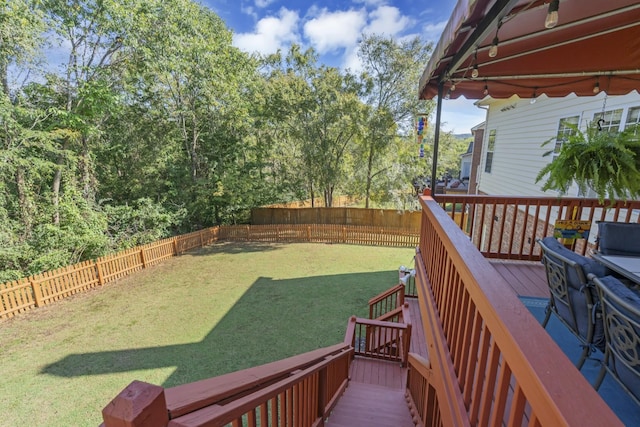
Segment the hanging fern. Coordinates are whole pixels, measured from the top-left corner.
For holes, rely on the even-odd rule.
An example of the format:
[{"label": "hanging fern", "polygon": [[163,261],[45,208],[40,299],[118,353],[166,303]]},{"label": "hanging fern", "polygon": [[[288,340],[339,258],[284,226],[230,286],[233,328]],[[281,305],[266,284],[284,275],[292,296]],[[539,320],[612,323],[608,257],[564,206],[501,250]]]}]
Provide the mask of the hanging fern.
[{"label": "hanging fern", "polygon": [[[541,190],[556,190],[564,196],[574,181],[577,185],[584,195],[590,187],[595,192],[601,204],[606,198],[617,200],[637,199],[640,195],[640,128],[634,125],[622,132],[615,132],[599,131],[597,122],[593,121],[588,124],[586,132],[582,132],[576,125],[566,124],[575,131],[563,144],[557,157],[540,171],[536,178],[536,183],[547,178]],[[544,146],[556,139],[552,138],[541,145]],[[544,156],[552,155],[554,150],[545,152]]]}]

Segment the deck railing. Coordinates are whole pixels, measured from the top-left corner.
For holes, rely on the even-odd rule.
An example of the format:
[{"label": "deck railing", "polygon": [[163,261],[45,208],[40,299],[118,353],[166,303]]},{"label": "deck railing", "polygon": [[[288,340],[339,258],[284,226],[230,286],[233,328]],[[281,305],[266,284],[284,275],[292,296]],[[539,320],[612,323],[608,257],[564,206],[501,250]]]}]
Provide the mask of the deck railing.
[{"label": "deck railing", "polygon": [[[444,425],[572,426],[591,425],[621,426],[620,421],[531,314],[514,293],[506,292],[508,284],[439,205],[429,197],[422,197],[423,214],[420,243],[416,258],[416,283],[429,353],[429,364],[425,377],[430,388],[434,389],[440,406],[422,421],[430,426],[437,416]],[[433,394],[412,392],[414,402],[433,402]]]},{"label": "deck railing", "polygon": [[248,427],[265,426],[297,426],[304,427],[321,426],[347,385],[350,362],[353,356],[353,349],[347,344],[339,344],[257,367],[167,389],[135,380],[103,409],[103,427],[129,426],[134,427],[152,426],[156,427],[175,426],[244,426]]},{"label": "deck railing", "polygon": [[435,388],[430,383],[432,375],[429,361],[417,354],[409,353],[408,358],[407,389],[407,399],[410,410],[413,416],[414,425],[421,427],[439,427],[443,425],[440,410],[440,406]]},{"label": "deck railing", "polygon": [[404,309],[400,308],[404,318],[399,322],[360,318],[354,316],[350,319],[345,336],[345,342],[350,343],[354,348],[354,355],[365,357],[397,362],[401,362],[403,366],[406,366],[411,337],[411,321],[409,320],[408,307]]},{"label": "deck railing", "polygon": [[[592,222],[592,233],[596,233],[596,221],[640,222],[640,201],[615,202],[605,201],[601,204],[595,199],[574,198],[530,197],[467,195],[437,195],[437,201],[454,221],[470,238],[473,243],[484,256],[490,258],[533,260],[541,259],[540,248],[534,243],[539,239],[553,234],[554,225],[557,220],[585,220]],[[579,240],[574,250],[583,255],[588,252],[588,245]]]},{"label": "deck railing", "polygon": [[391,288],[370,299],[368,303],[369,307],[369,319],[385,320],[379,318],[387,313],[404,305],[405,287],[403,284],[399,284]]}]

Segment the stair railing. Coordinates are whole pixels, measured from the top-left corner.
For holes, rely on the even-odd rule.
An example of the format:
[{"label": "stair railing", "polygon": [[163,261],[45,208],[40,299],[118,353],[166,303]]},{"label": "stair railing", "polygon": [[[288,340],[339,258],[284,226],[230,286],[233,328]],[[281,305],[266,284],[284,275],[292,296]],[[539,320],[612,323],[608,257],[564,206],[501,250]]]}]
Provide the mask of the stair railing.
[{"label": "stair railing", "polygon": [[353,350],[348,344],[339,344],[332,346],[257,367],[167,389],[135,380],[103,409],[103,427],[122,426],[139,427],[151,425],[161,427],[188,426],[239,426],[254,427],[267,424],[266,419],[272,422],[279,420],[286,425],[309,427],[321,425],[332,409],[348,384],[350,362],[353,357]]},{"label": "stair railing", "polygon": [[405,294],[405,285],[401,283],[389,289],[370,299],[368,303],[369,305],[369,319],[377,319],[387,313],[400,307],[404,304]]}]

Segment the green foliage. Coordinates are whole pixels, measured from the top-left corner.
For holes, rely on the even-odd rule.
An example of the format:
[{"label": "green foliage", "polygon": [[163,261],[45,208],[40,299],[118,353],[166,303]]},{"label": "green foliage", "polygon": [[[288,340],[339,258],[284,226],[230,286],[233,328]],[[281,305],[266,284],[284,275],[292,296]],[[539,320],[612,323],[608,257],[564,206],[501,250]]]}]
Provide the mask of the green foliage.
[{"label": "green foliage", "polygon": [[[574,182],[584,195],[590,187],[596,194],[601,203],[607,198],[624,200],[640,196],[640,136],[637,127],[628,128],[622,132],[608,132],[598,130],[597,122],[590,122],[584,133],[577,126],[566,124],[574,129],[574,133],[563,143],[558,156],[543,168],[536,177],[536,183],[544,179],[543,190],[556,190],[565,195]],[[556,139],[552,139],[544,142],[543,147]],[[553,154],[552,150],[543,154],[547,156]]]},{"label": "green foliage", "polygon": [[114,206],[105,204],[101,207],[107,219],[107,232],[110,242],[110,248],[114,250],[121,250],[156,241],[171,235],[173,230],[181,221],[185,213],[184,208],[171,212],[167,211],[161,204],[155,203],[147,197],[134,201],[133,206],[127,205],[118,205]]}]

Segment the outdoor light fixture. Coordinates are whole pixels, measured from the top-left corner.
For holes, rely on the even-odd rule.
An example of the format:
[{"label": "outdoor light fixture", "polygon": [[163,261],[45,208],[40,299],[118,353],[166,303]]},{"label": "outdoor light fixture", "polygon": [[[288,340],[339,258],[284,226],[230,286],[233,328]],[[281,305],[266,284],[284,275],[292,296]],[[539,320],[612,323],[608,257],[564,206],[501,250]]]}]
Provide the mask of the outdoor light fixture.
[{"label": "outdoor light fixture", "polygon": [[497,56],[498,50],[499,39],[498,38],[498,33],[501,27],[503,21],[499,21],[497,25],[496,33],[494,38],[493,39],[492,44],[489,50],[488,55],[489,57],[493,58]]},{"label": "outdoor light fixture", "polygon": [[548,11],[545,21],[545,27],[548,29],[553,28],[557,25],[558,21],[559,0],[551,0],[549,4]]},{"label": "outdoor light fixture", "polygon": [[594,86],[593,89],[593,93],[595,94],[599,93],[600,89],[599,81],[597,81]]},{"label": "outdoor light fixture", "polygon": [[534,104],[537,100],[537,96],[535,88],[534,91],[530,100],[530,104]]},{"label": "outdoor light fixture", "polygon": [[477,51],[477,46],[474,52],[473,65],[474,63],[471,75],[472,78],[477,78],[479,74],[478,68]]},{"label": "outdoor light fixture", "polygon": [[451,93],[452,92],[456,90],[456,86],[455,83],[452,82],[452,84],[450,88]]},{"label": "outdoor light fixture", "polygon": [[490,48],[488,54],[489,57],[493,58],[497,56],[498,50],[498,46],[499,40],[497,36],[498,35],[496,35],[493,40]]},{"label": "outdoor light fixture", "polygon": [[483,93],[485,94],[483,95],[488,95],[489,91],[488,89],[488,85],[485,84]]},{"label": "outdoor light fixture", "polygon": [[473,69],[471,75],[472,78],[477,78],[479,74],[478,65],[476,64],[474,64]]}]

